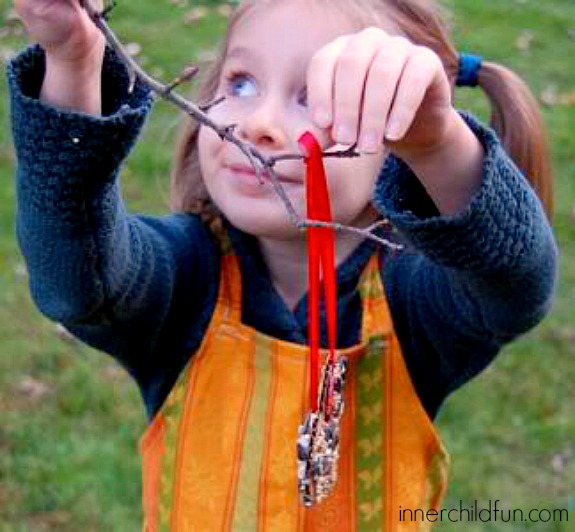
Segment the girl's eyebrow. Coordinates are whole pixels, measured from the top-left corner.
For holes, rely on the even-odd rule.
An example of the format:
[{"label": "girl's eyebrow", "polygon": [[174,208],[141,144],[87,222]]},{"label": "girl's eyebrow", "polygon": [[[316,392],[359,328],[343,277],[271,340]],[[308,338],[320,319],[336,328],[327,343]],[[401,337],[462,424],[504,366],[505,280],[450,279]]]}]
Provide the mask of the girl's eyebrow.
[{"label": "girl's eyebrow", "polygon": [[228,59],[243,59],[241,58],[252,60],[257,60],[257,53],[250,48],[243,46],[235,46],[230,49],[226,55]]}]

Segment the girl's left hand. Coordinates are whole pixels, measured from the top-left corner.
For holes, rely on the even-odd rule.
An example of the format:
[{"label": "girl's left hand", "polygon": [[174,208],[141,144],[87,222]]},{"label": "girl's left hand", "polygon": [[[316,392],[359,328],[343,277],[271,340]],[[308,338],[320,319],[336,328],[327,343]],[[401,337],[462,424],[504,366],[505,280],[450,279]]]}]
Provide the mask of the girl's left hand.
[{"label": "girl's left hand", "polygon": [[374,153],[379,150],[384,142],[396,155],[405,156],[427,153],[442,146],[450,132],[456,115],[451,103],[451,87],[440,58],[429,48],[415,45],[403,37],[393,36],[378,28],[368,28],[357,33],[340,37],[320,49],[311,60],[307,76],[308,104],[314,121],[320,128],[330,128],[333,140],[339,144],[350,145],[357,142],[359,151]]}]

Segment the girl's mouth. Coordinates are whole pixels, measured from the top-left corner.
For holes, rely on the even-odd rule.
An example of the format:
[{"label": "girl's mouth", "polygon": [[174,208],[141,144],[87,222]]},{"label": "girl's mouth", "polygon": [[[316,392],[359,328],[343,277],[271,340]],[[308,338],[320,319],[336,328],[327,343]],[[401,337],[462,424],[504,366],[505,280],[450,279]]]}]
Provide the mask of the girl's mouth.
[{"label": "girl's mouth", "polygon": [[[231,164],[225,166],[229,171],[238,178],[245,182],[252,182],[257,186],[264,186],[271,181],[269,172],[264,171],[257,177],[255,170],[251,165],[243,164]],[[278,181],[283,185],[287,185],[291,186],[298,185],[303,185],[303,180],[294,178],[275,172],[275,175]]]}]

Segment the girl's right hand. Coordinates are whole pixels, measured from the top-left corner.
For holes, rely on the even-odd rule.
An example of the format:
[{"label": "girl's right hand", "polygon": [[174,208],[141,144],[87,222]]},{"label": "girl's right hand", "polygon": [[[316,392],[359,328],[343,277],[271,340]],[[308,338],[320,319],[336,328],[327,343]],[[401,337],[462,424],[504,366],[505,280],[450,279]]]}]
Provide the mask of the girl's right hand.
[{"label": "girl's right hand", "polygon": [[[105,46],[105,41],[103,36],[90,19],[80,4],[78,0],[14,0],[14,6],[17,13],[25,25],[30,40],[38,43],[45,51],[49,59],[54,62],[70,65],[84,65],[91,62],[96,63],[101,59]],[[91,0],[96,8],[101,9],[103,4],[102,0]]]}]

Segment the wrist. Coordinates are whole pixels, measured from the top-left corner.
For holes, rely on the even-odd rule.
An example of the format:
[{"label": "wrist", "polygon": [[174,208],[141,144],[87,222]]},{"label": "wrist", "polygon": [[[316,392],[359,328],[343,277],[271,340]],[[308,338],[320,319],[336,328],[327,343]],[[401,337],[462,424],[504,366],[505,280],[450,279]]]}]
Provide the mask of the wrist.
[{"label": "wrist", "polygon": [[46,60],[63,68],[66,67],[70,68],[75,66],[80,67],[88,67],[102,61],[106,45],[106,38],[98,31],[96,35],[86,35],[83,33],[78,37],[71,37],[65,41],[48,44],[40,44],[46,53]]},{"label": "wrist", "polygon": [[102,69],[104,58],[105,42],[94,47],[88,55],[84,55],[81,60],[65,58],[46,52],[46,68],[42,88],[40,94],[40,101],[58,107],[93,114],[101,114],[101,83]]},{"label": "wrist", "polygon": [[457,111],[452,107],[446,117],[441,121],[439,126],[434,126],[433,142],[427,142],[422,145],[410,145],[406,147],[393,147],[394,154],[405,162],[411,167],[421,166],[435,159],[442,159],[444,154],[452,150],[453,146],[458,143],[462,132],[462,126],[467,127]]},{"label": "wrist", "polygon": [[437,136],[441,139],[432,146],[408,152],[399,156],[412,170],[417,176],[441,213],[447,215],[455,214],[465,207],[481,187],[483,168],[484,149],[482,144],[454,108],[449,123],[444,126],[442,135]]},{"label": "wrist", "polygon": [[78,48],[73,52],[65,51],[55,48],[44,48],[46,59],[46,68],[51,67],[58,71],[71,73],[73,75],[82,75],[87,76],[95,71],[99,71],[103,63],[106,44],[106,40],[102,37],[95,41],[88,50],[82,50]]}]

